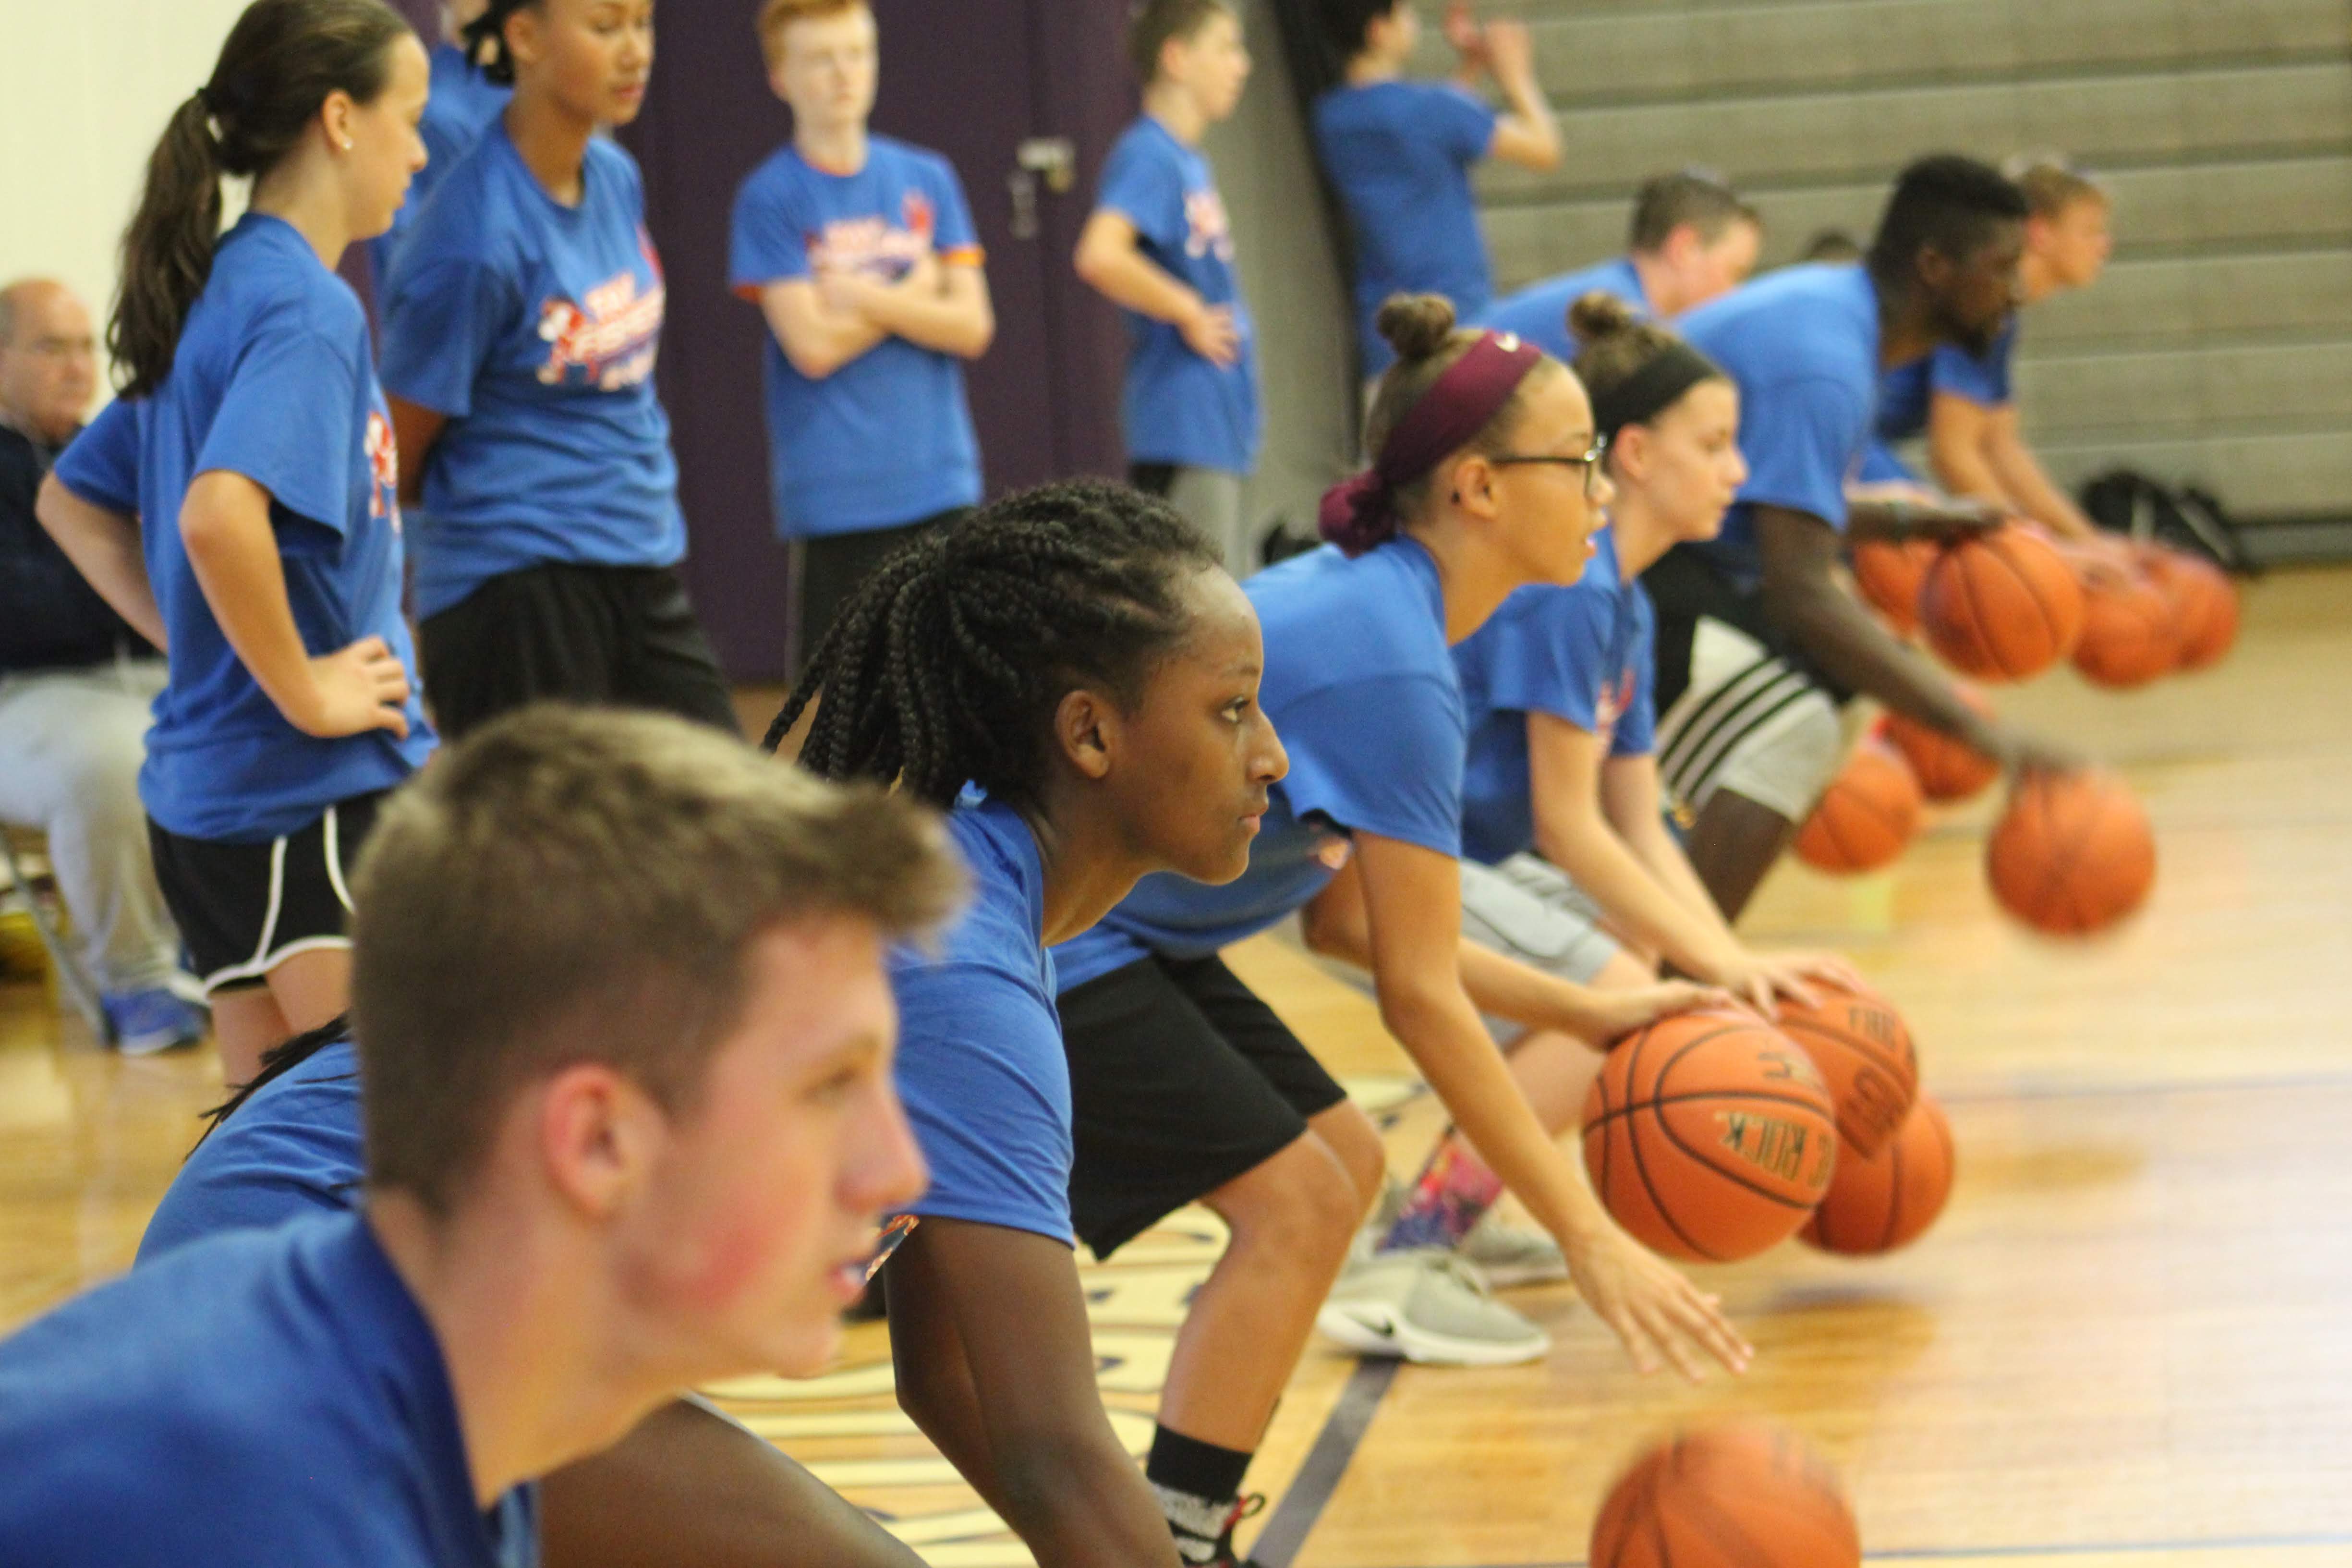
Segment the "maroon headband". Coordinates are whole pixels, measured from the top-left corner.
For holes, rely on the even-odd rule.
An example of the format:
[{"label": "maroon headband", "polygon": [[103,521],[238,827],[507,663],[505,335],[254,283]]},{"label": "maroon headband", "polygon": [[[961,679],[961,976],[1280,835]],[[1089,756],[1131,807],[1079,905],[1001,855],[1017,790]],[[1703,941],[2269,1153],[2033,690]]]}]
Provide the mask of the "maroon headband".
[{"label": "maroon headband", "polygon": [[1430,473],[1441,460],[1476,436],[1495,416],[1545,353],[1513,334],[1487,331],[1439,375],[1390,432],[1371,468],[1327,489],[1318,508],[1318,532],[1353,557],[1394,535],[1398,525],[1393,505],[1395,491]]}]

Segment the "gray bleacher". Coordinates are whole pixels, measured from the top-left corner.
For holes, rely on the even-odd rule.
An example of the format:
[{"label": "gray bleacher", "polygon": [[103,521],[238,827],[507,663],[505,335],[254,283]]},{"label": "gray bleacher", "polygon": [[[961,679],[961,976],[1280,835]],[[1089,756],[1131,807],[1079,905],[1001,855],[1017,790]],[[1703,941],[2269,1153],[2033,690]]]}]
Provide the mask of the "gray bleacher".
[{"label": "gray bleacher", "polygon": [[[1480,187],[1499,287],[1507,289],[1621,248],[1631,188],[1645,174],[1689,163],[1719,168],[1753,197],[1769,226],[1766,263],[1785,260],[1818,227],[1834,223],[1866,236],[1889,178],[1912,155],[1950,148],[1997,160],[2015,151],[2063,149],[2105,175],[2116,197],[2116,258],[2096,289],[2044,303],[2028,321],[2018,381],[2027,430],[2065,483],[2119,463],[2212,486],[2241,516],[2274,521],[2352,517],[2352,3],[2340,0],[1505,0],[1482,11],[1524,16],[1534,27],[1540,71],[1562,121],[1568,156],[1550,174],[1490,168]],[[2327,529],[2270,530],[2273,555],[2326,542]],[[1423,67],[1434,75],[1449,63],[1432,26]]]}]

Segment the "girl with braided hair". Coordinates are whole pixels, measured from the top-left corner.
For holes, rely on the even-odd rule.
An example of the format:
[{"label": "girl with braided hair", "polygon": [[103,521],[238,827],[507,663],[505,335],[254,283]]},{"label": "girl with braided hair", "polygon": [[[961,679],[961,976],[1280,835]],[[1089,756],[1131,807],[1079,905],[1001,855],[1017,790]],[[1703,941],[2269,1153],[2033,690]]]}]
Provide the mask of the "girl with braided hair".
[{"label": "girl with braided hair", "polygon": [[1218,959],[1219,949],[1299,911],[1310,944],[1371,970],[1384,1020],[1486,1159],[1559,1242],[1584,1299],[1645,1366],[1669,1356],[1695,1373],[1701,1351],[1738,1366],[1747,1354],[1709,1299],[1616,1228],[1550,1133],[1479,1017],[1484,1012],[1596,1044],[1708,995],[1691,984],[1601,992],[1460,942],[1460,818],[1465,716],[1448,646],[1471,635],[1519,584],[1576,579],[1608,496],[1591,405],[1568,369],[1512,336],[1457,330],[1443,299],[1392,298],[1380,314],[1398,361],[1382,378],[1367,429],[1373,469],[1327,495],[1320,521],[1328,545],[1255,574],[1245,588],[1265,631],[1264,706],[1290,757],[1244,875],[1223,888],[1153,876],[1056,958],[1077,1121],[1072,1203],[1080,1236],[1103,1256],[1196,1197],[1228,1218],[1234,1239],[1191,1308],[1171,1368],[1150,1471],[1191,1562],[1227,1562],[1241,1479],[1311,1328],[1370,1352],[1494,1364],[1541,1353],[1542,1333],[1486,1298],[1447,1253],[1400,1252],[1368,1262],[1324,1305],[1385,1175],[1379,1136],[1312,1057]]},{"label": "girl with braided hair", "polygon": [[902,955],[892,973],[900,1015],[898,1083],[933,1178],[884,1275],[900,1404],[1046,1568],[1178,1563],[1169,1528],[1104,1414],[1073,1247],[1071,1064],[1066,1060],[1049,946],[1082,932],[1150,871],[1217,884],[1240,875],[1286,758],[1255,699],[1262,657],[1255,614],[1211,550],[1172,510],[1124,487],[1068,482],[1007,498],[904,547],[847,600],[768,735],[771,748],[793,735],[800,764],[826,778],[880,780],[944,809],[972,875],[974,902],[935,953]]}]

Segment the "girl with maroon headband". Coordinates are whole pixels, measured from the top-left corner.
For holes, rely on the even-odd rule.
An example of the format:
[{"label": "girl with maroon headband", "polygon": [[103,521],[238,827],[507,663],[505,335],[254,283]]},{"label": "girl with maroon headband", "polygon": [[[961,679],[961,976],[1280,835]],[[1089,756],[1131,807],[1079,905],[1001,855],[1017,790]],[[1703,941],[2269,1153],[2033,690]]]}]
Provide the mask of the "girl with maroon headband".
[{"label": "girl with maroon headband", "polygon": [[[1263,572],[1244,585],[1264,628],[1261,705],[1288,750],[1288,775],[1273,786],[1245,874],[1222,888],[1151,876],[1088,933],[1055,950],[1075,1110],[1074,1225],[1098,1256],[1108,1255],[1186,1202],[1202,1201],[1228,1221],[1234,1238],[1179,1332],[1148,1472],[1192,1562],[1226,1561],[1244,1469],[1385,1173],[1376,1129],[1273,1013],[1221,963],[1220,949],[1304,909],[1313,941],[1323,897],[1360,900],[1362,948],[1386,1023],[1503,1181],[1559,1241],[1581,1294],[1646,1370],[1665,1356],[1696,1376],[1701,1350],[1738,1369],[1749,1354],[1714,1302],[1617,1229],[1558,1146],[1480,1019],[1480,1009],[1601,1041],[1708,996],[1687,984],[1597,993],[1460,942],[1460,795],[1467,729],[1449,646],[1469,636],[1521,584],[1576,580],[1608,495],[1590,401],[1567,368],[1512,336],[1457,331],[1444,300],[1421,295],[1391,300],[1379,324],[1400,357],[1381,381],[1367,430],[1374,468],[1327,496],[1320,522],[1328,546]],[[1351,1318],[1338,1302],[1322,1321],[1360,1349],[1445,1361],[1522,1361],[1546,1348],[1540,1332],[1496,1335],[1497,1313],[1450,1263],[1422,1254],[1380,1266],[1386,1306]]]}]

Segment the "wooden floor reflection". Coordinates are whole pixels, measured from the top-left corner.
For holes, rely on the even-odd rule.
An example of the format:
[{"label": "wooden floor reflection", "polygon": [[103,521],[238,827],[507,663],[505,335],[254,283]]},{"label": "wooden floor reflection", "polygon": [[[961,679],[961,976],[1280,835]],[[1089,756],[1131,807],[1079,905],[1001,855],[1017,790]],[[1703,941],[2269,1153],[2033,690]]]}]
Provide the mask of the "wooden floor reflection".
[{"label": "wooden floor reflection", "polygon": [[[1995,914],[1979,869],[1990,802],[1941,816],[1893,871],[1845,883],[1784,868],[1748,919],[1754,937],[1843,948],[1905,1008],[1957,1136],[1960,1180],[1942,1225],[1909,1251],[1868,1264],[1826,1259],[1795,1247],[1709,1275],[1760,1351],[1751,1375],[1691,1388],[1636,1377],[1565,1287],[1512,1293],[1556,1340],[1539,1365],[1484,1371],[1405,1369],[1389,1388],[1297,1561],[1305,1568],[1524,1568],[1580,1562],[1599,1497],[1615,1466],[1673,1425],[1731,1412],[1765,1414],[1810,1434],[1844,1471],[1874,1560],[1976,1568],[2302,1568],[2352,1563],[2352,574],[2305,572],[2254,584],[2237,654],[2219,669],[2123,696],[2092,691],[2063,672],[2000,697],[2007,710],[2109,761],[2138,789],[2158,828],[2162,870],[2149,910],[2114,937],[2078,946],[2037,942]],[[220,1087],[209,1051],[128,1062],[99,1051],[35,982],[0,983],[0,1326],[126,1265],[146,1216]],[[947,1568],[1027,1561],[896,1412],[881,1331],[856,1330],[837,1371],[816,1384],[755,1381],[729,1390],[730,1405]],[[1089,1276],[1104,1387],[1120,1432],[1139,1450],[1182,1302],[1222,1242],[1213,1219],[1187,1213]],[[1259,941],[1234,958],[1390,1123],[1394,1163],[1413,1164],[1439,1121],[1362,998],[1279,944]],[[1354,1363],[1318,1342],[1295,1379],[1252,1482],[1278,1494],[1328,1415]]]}]

